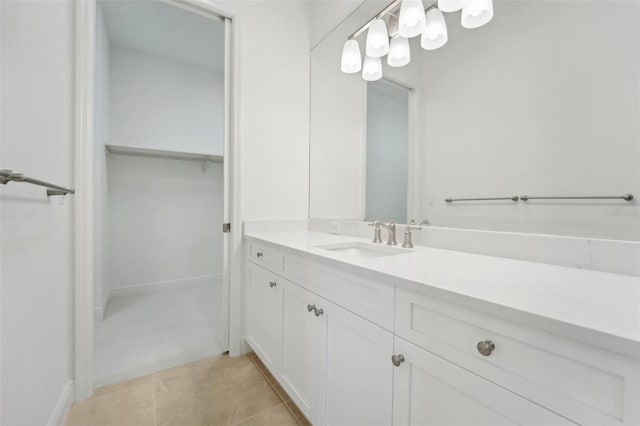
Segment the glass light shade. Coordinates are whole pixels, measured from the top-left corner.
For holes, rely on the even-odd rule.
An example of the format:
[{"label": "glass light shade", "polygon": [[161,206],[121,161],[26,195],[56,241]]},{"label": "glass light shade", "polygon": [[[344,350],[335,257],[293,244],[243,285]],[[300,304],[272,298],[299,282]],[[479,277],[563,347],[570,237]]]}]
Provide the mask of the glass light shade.
[{"label": "glass light shade", "polygon": [[377,58],[384,56],[389,52],[389,38],[385,21],[381,19],[376,19],[370,24],[367,35],[366,44],[366,55],[370,57]]},{"label": "glass light shade", "polygon": [[382,76],[382,68],[381,59],[378,57],[372,57],[366,56],[364,62],[362,70],[362,78],[367,81],[374,81],[379,80]]},{"label": "glass light shade", "polygon": [[463,8],[469,0],[438,0],[437,5],[438,9],[444,12],[454,12],[459,10]]},{"label": "glass light shade", "polygon": [[358,42],[354,39],[350,39],[345,42],[343,49],[341,64],[341,68],[342,72],[351,74],[352,73],[356,73],[360,71],[362,67],[362,63],[361,54]]},{"label": "glass light shade", "polygon": [[390,51],[387,57],[387,62],[389,66],[394,67],[401,67],[408,64],[410,61],[410,50],[409,43],[408,39],[399,36],[391,40]]},{"label": "glass light shade", "polygon": [[425,25],[425,15],[422,0],[402,0],[399,18],[399,32],[402,37],[407,38],[415,37],[423,32]]},{"label": "glass light shade", "polygon": [[490,21],[493,17],[493,4],[492,0],[471,0],[462,8],[461,21],[461,25],[465,28],[476,28],[484,25]]},{"label": "glass light shade", "polygon": [[438,8],[430,8],[426,14],[426,26],[421,38],[421,45],[424,50],[434,50],[443,46],[448,40],[447,28],[443,13]]}]

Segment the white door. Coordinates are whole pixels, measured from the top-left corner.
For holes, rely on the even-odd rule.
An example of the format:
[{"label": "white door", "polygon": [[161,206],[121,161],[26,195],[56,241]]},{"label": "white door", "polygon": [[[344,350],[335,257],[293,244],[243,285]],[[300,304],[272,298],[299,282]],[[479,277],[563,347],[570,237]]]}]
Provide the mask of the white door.
[{"label": "white door", "polygon": [[391,362],[393,351],[393,337],[392,333],[356,315],[328,302],[323,302],[323,320],[325,324],[322,330],[327,336],[320,340],[326,343],[320,368],[324,383],[320,384],[321,394],[319,399],[321,407],[318,424],[336,425],[391,425],[392,414],[393,366]]},{"label": "white door", "polygon": [[278,341],[278,327],[280,311],[280,293],[277,278],[274,273],[247,261],[246,282],[247,286],[246,309],[246,316],[247,324],[246,335],[248,343],[267,367],[273,372],[277,372],[277,363],[279,358]]},{"label": "white door", "polygon": [[283,280],[282,291],[282,351],[280,373],[283,387],[306,416],[314,423],[317,397],[317,382],[316,377],[318,369],[319,330],[322,325],[321,315],[316,315],[317,302],[321,298],[290,282]]},{"label": "white door", "polygon": [[514,425],[549,425],[574,424],[567,420],[517,395],[400,338],[395,339],[395,353],[403,355],[404,361],[394,370],[393,425]]}]

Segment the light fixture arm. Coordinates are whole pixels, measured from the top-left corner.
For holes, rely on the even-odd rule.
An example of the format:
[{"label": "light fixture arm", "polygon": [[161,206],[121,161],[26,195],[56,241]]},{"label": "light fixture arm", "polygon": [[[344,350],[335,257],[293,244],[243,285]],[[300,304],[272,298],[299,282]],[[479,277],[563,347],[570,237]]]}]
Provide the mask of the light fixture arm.
[{"label": "light fixture arm", "polygon": [[[368,30],[369,26],[377,19],[380,19],[386,15],[396,15],[395,9],[398,8],[402,0],[394,0],[386,6],[379,12],[368,21],[351,34],[347,39],[354,39],[359,36],[363,33]],[[425,12],[430,9],[437,6],[437,2],[433,3],[425,9]]]}]

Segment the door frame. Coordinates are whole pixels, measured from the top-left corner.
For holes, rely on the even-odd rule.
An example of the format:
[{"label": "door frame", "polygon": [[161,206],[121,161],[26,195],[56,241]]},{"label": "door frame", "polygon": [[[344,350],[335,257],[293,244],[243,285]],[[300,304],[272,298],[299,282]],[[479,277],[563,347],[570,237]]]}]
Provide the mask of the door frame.
[{"label": "door frame", "polygon": [[[75,1],[76,14],[75,113],[74,144],[75,155],[74,238],[74,258],[75,318],[74,322],[75,348],[75,400],[85,399],[93,395],[94,325],[94,273],[95,269],[94,240],[96,222],[94,214],[95,197],[94,188],[94,134],[95,118],[96,0]],[[226,300],[227,338],[229,353],[235,355],[243,353],[245,349],[242,338],[242,313],[241,212],[240,151],[238,141],[238,96],[239,92],[238,17],[203,0],[157,0],[206,17],[225,20],[225,93],[224,198],[225,202],[224,222],[232,222],[232,232],[224,235],[224,261],[223,296]]]}]

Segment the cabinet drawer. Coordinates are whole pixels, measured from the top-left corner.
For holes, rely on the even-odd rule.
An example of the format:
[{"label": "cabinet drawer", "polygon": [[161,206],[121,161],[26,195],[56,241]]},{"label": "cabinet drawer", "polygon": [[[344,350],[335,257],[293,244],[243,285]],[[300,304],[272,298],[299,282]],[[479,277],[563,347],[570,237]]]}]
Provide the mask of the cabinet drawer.
[{"label": "cabinet drawer", "polygon": [[247,242],[247,259],[257,264],[267,267],[277,273],[282,270],[282,255],[277,251],[269,247],[251,242]]},{"label": "cabinet drawer", "polygon": [[[633,360],[542,331],[440,300],[398,288],[396,295],[396,334],[495,383],[499,384],[572,420],[584,424],[634,424],[639,420],[637,404],[632,401],[638,396],[638,361]],[[477,344],[488,340],[495,346],[488,356],[481,354]]]},{"label": "cabinet drawer", "polygon": [[299,285],[364,318],[389,330],[393,329],[394,311],[394,288],[389,285],[348,273],[329,268],[314,262],[306,262],[287,255],[283,260],[283,276],[295,282]]},{"label": "cabinet drawer", "polygon": [[403,356],[403,361],[394,372],[393,411],[393,424],[398,426],[457,425],[527,425],[534,426],[551,425],[555,426],[575,424],[550,411],[447,361],[400,338],[395,338],[395,351]]}]

